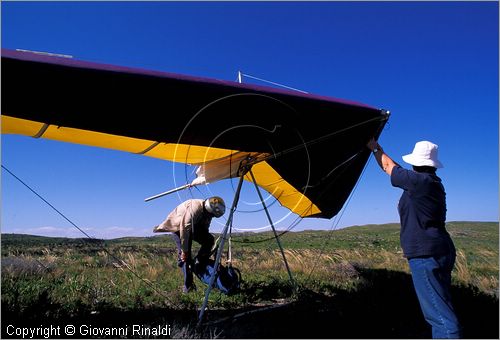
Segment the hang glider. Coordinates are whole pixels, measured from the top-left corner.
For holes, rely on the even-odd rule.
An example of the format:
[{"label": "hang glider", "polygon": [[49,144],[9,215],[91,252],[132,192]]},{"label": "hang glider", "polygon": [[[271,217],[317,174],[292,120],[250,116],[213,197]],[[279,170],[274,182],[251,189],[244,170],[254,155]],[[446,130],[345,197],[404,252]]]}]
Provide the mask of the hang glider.
[{"label": "hang glider", "polygon": [[120,150],[151,157],[199,166],[197,184],[238,176],[242,162],[251,162],[255,182],[277,199],[281,204],[302,217],[331,218],[339,212],[357,181],[370,155],[365,145],[370,138],[379,136],[389,116],[386,111],[355,102],[267,87],[89,62],[54,56],[2,49],[2,132]]}]

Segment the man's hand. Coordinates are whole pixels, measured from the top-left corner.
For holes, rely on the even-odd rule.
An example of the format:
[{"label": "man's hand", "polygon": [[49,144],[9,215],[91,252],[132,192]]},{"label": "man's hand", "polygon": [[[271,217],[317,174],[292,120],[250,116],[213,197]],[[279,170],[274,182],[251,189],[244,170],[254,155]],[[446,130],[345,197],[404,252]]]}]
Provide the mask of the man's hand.
[{"label": "man's hand", "polygon": [[177,265],[182,268],[184,265],[184,264],[189,262],[190,261],[190,257],[189,253],[185,253],[184,251],[181,251],[180,256],[179,256]]},{"label": "man's hand", "polygon": [[185,251],[181,251],[181,255],[180,258],[182,262],[186,262],[188,260],[189,256],[189,254],[184,252]]}]

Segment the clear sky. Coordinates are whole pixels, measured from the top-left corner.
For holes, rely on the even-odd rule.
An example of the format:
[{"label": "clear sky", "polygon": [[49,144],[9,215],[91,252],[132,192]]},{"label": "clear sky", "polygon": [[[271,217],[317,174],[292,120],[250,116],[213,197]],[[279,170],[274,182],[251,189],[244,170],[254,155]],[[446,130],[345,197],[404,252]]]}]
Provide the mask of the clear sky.
[{"label": "clear sky", "polygon": [[[379,141],[385,151],[402,164],[401,156],[411,152],[416,141],[429,140],[439,145],[439,156],[446,167],[438,172],[447,190],[448,221],[498,221],[499,196],[498,83],[499,67],[498,42],[498,2],[220,2],[216,3],[170,2],[5,2],[1,3],[3,48],[42,51],[72,55],[76,59],[235,81],[239,71],[316,94],[352,100],[391,111],[391,117]],[[184,183],[184,173],[192,174],[193,168],[133,154],[22,136],[2,135],[2,163],[36,190],[80,227],[94,237],[147,236],[182,199],[218,194],[230,204],[236,182],[229,180],[145,203],[144,198]],[[271,211],[279,230],[298,222],[294,230],[340,228],[355,225],[395,222],[399,220],[396,207],[401,191],[390,186],[389,177],[380,170],[372,157],[342,215],[332,219],[300,219],[274,204]],[[10,232],[78,237],[83,235],[2,169],[2,232]],[[254,211],[257,198],[252,185],[245,182],[243,195],[234,223],[236,228],[257,229],[266,226],[265,214]],[[213,224],[215,232],[221,229],[221,224]],[[247,82],[262,85],[252,79],[243,79]]]}]

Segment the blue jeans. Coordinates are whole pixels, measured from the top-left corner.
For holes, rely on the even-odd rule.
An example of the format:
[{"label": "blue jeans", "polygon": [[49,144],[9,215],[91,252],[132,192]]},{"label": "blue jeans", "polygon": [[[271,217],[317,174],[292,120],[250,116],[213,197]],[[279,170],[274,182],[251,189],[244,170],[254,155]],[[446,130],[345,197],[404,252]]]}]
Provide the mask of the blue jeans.
[{"label": "blue jeans", "polygon": [[443,256],[418,258],[412,258],[408,260],[416,293],[423,313],[426,321],[432,326],[432,334],[433,338],[461,338],[462,334],[461,328],[452,305],[450,292],[451,284],[451,274],[455,260],[455,253]]},{"label": "blue jeans", "polygon": [[176,244],[178,252],[178,257],[177,262],[179,267],[180,267],[184,277],[184,291],[187,291],[193,287],[193,276],[191,266],[191,258],[186,261],[182,261],[181,258],[181,249],[182,249],[180,237],[178,232],[171,234],[171,235]]},{"label": "blue jeans", "polygon": [[[210,256],[211,250],[214,244],[214,237],[207,230],[203,229],[196,229],[195,225],[192,238],[201,245],[197,255],[201,267],[205,268],[207,261]],[[178,265],[181,269],[184,276],[184,291],[187,291],[193,287],[193,278],[192,259],[190,258],[184,262],[180,259],[182,247],[179,232],[175,232],[177,233],[172,233],[172,237],[176,244],[178,252]],[[189,253],[192,251],[189,249]]]}]

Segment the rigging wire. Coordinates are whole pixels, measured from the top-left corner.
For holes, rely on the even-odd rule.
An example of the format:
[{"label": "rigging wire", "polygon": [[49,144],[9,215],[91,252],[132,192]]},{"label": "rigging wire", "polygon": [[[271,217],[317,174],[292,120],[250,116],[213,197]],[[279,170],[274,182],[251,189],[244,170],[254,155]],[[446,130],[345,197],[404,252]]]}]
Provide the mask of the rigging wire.
[{"label": "rigging wire", "polygon": [[[256,157],[246,165],[252,165],[264,161],[277,158],[292,152],[306,148],[306,152],[308,146],[321,142],[335,135],[375,121],[388,120],[388,111],[386,111],[386,115],[374,117],[366,120],[321,136],[306,142],[304,141],[300,144],[294,146],[279,152],[263,157]],[[241,94],[230,95],[213,101],[201,109],[191,120],[195,118],[197,115],[208,107],[220,101],[231,97],[243,95],[256,95],[265,97],[276,101],[288,107],[293,111],[296,111],[294,109],[282,101],[275,98],[258,94]],[[248,242],[232,240],[237,243],[256,243],[263,242],[274,239],[292,230],[298,223],[294,223],[280,234],[264,240]],[[329,176],[341,166],[351,161],[358,156],[360,151],[329,172],[323,179]],[[249,77],[262,81],[266,81],[266,80],[251,76]],[[286,86],[277,83],[273,83],[276,85],[286,87]],[[239,71],[239,75],[250,76],[244,74]],[[291,88],[291,89],[304,92],[296,89]],[[230,166],[232,166],[232,162],[230,162]],[[195,188],[200,192],[199,188]],[[298,219],[300,219],[299,215]],[[220,235],[218,239],[220,239]]]},{"label": "rigging wire", "polygon": [[[252,240],[254,241],[246,240],[242,240],[234,239],[234,235],[233,237],[233,241],[234,243],[253,244],[265,242],[276,239],[276,236],[273,235],[273,236],[259,240]],[[280,237],[284,235],[294,229],[302,220],[303,219],[299,216],[295,218],[295,219],[286,229],[277,234],[277,237]]]},{"label": "rigging wire", "polygon": [[279,152],[273,155],[268,156],[263,158],[259,158],[258,161],[264,161],[270,159],[274,159],[284,155],[288,153],[296,151],[308,146],[321,142],[335,135],[349,130],[371,122],[378,121],[387,120],[387,117],[382,117],[378,116],[366,120],[338,130],[332,132],[314,139],[304,143],[287,149]]},{"label": "rigging wire", "polygon": [[[296,91],[301,93],[308,94],[308,92],[298,89],[288,86],[274,82],[260,78],[254,76],[239,72],[239,75],[256,80],[267,83],[277,86],[292,90]],[[238,77],[237,81],[242,80],[240,79],[242,78]]]},{"label": "rigging wire", "polygon": [[[259,243],[268,241],[274,239],[283,235],[289,232],[297,226],[302,220],[301,216],[297,216],[294,222],[285,230],[279,234],[265,239],[253,241],[245,240],[240,241],[236,240],[233,240],[233,242],[242,243]],[[354,155],[350,157],[332,170],[323,178],[325,178],[329,176],[341,166],[346,164],[352,161],[358,156],[361,154],[361,150]],[[359,179],[349,197],[349,201],[351,197],[352,197],[353,193],[359,182]],[[343,210],[341,214],[345,211],[347,204],[346,204],[343,209]],[[365,168],[366,170],[366,165],[362,173],[360,177],[360,179],[364,172]]]},{"label": "rigging wire", "polygon": [[[333,234],[333,231],[337,230],[338,225],[340,222],[348,206],[351,201],[358,186],[371,160],[371,156],[368,161],[364,167],[362,172],[359,178],[349,196],[344,206],[339,214],[335,216],[334,220],[331,227],[328,231],[328,234],[324,241],[320,251],[319,257],[321,257],[325,250]],[[232,242],[236,243],[249,244],[253,244],[267,242],[282,236],[291,231],[302,221],[302,217],[297,216],[293,222],[283,231],[275,236],[270,237],[260,240],[251,241],[249,240],[236,240],[234,234],[232,238]],[[309,279],[316,268],[318,263],[316,261],[306,280],[310,280]],[[349,161],[353,160],[353,158],[350,158]],[[359,155],[359,151],[356,155]]]},{"label": "rigging wire", "polygon": [[[62,217],[74,227],[77,229],[89,239],[96,241],[104,241],[99,239],[92,237],[72,221],[64,214],[42,196],[30,186],[16,175],[10,170],[2,164],[1,167],[14,178],[23,185],[40,199]],[[151,288],[155,292],[164,298],[173,306],[179,309],[181,306],[171,301],[169,296],[165,295],[162,291],[158,290],[151,282],[143,278],[129,266],[126,262],[122,260],[112,253],[102,245],[98,244],[101,250],[105,252],[109,256],[119,263],[123,264],[128,271]]]},{"label": "rigging wire", "polygon": [[[374,121],[381,120],[387,120],[387,116],[382,117],[378,116],[350,126],[337,130],[304,143],[294,146],[290,148],[274,154],[275,155],[270,155],[263,158],[258,158],[257,162],[265,161],[269,159],[275,159],[288,153],[296,151],[306,147],[310,145],[318,143],[323,141],[335,135],[349,130]],[[323,179],[329,176],[334,172],[340,167],[352,161],[361,154],[361,150],[337,166],[328,173]],[[278,237],[283,235],[289,232],[294,228],[300,223],[301,218],[299,215],[296,219],[297,223],[295,221],[284,231],[277,235]],[[236,243],[259,243],[264,242],[275,239],[277,237],[273,236],[262,240],[250,241],[240,241],[235,239],[231,240]],[[366,168],[366,164],[360,177],[360,179]],[[352,197],[352,191],[351,194],[349,197]]]},{"label": "rigging wire", "polygon": [[[333,231],[337,230],[338,225],[344,214],[359,184],[370,162],[371,156],[363,169],[363,170],[350,195],[340,214],[335,217],[340,216],[337,220],[332,223],[332,227],[329,230],[326,238],[321,249],[318,257],[322,256],[325,250],[327,245],[332,237]],[[306,281],[309,280],[312,274],[315,270],[319,261],[315,261],[313,266],[309,274],[306,279]]]}]

